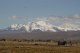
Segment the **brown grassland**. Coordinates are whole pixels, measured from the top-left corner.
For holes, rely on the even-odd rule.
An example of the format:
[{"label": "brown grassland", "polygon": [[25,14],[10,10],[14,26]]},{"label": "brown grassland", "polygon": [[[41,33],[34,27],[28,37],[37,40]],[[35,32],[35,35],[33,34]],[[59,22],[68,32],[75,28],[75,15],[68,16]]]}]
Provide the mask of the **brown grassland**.
[{"label": "brown grassland", "polygon": [[70,45],[64,46],[60,46],[56,44],[58,43],[54,42],[31,42],[23,41],[25,42],[21,41],[22,42],[16,41],[0,41],[0,53],[80,53],[80,44],[78,43],[77,45],[75,44],[71,46]]}]

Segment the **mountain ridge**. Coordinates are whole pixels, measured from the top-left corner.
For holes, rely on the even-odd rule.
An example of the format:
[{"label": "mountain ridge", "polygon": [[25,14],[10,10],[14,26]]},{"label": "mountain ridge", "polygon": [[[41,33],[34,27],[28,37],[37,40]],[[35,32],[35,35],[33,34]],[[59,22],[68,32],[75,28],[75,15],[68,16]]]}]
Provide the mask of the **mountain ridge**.
[{"label": "mountain ridge", "polygon": [[36,21],[26,24],[15,24],[11,25],[5,29],[7,30],[16,31],[20,30],[28,32],[47,32],[45,31],[53,32],[66,31],[64,32],[71,31],[80,31],[80,27],[79,29],[80,26],[69,23],[66,23],[60,26],[55,26],[51,24],[46,21]]}]

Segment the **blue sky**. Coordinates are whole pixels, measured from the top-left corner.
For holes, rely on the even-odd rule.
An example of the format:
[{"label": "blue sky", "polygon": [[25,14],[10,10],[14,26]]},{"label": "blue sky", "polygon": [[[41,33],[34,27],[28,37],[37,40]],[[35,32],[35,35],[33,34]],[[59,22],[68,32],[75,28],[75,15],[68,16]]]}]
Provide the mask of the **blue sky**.
[{"label": "blue sky", "polygon": [[19,23],[23,24],[21,23],[25,23],[29,20],[27,19],[31,20],[35,18],[35,17],[48,16],[72,16],[77,14],[80,15],[80,0],[0,0],[0,28],[5,28],[7,26],[11,24]]}]

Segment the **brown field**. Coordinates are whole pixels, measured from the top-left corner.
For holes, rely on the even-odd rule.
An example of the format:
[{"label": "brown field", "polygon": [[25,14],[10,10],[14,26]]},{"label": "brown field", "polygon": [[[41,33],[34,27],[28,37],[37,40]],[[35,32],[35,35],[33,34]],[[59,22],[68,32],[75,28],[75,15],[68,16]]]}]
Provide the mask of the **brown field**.
[{"label": "brown field", "polygon": [[0,53],[80,53],[80,44],[76,44],[78,45],[74,44],[73,46],[67,45],[69,46],[58,46],[56,42],[29,42],[23,41],[25,42],[13,41],[0,41]]}]

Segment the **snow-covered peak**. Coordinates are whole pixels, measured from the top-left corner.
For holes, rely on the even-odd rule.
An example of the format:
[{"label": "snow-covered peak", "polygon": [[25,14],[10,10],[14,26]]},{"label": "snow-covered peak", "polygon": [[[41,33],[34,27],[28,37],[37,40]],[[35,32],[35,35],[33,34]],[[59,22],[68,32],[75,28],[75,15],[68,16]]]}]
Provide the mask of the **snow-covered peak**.
[{"label": "snow-covered peak", "polygon": [[38,21],[35,23],[41,26],[46,26],[48,23],[45,21]]},{"label": "snow-covered peak", "polygon": [[70,23],[65,23],[58,28],[64,31],[75,31],[80,30],[79,25],[75,25]]},{"label": "snow-covered peak", "polygon": [[13,30],[19,30],[26,26],[27,25],[21,24],[13,24],[9,26],[8,29]]},{"label": "snow-covered peak", "polygon": [[42,31],[55,31],[53,32],[57,31],[53,29],[53,26],[45,21],[37,21],[35,22],[31,22],[29,28],[30,26],[30,31],[37,29],[36,30],[38,29]]}]

